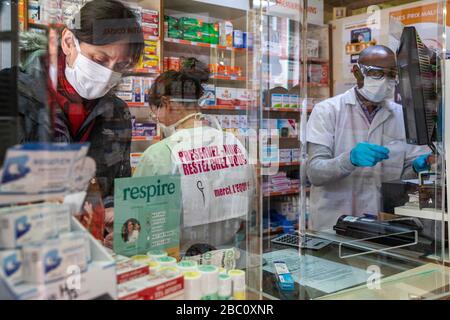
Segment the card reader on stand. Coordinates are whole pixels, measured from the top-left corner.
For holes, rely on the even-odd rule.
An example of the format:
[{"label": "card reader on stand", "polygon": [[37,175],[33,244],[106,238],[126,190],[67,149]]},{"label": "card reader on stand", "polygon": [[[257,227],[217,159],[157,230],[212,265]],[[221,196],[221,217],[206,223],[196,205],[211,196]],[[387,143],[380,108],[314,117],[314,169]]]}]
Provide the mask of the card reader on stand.
[{"label": "card reader on stand", "polygon": [[[420,221],[416,218],[411,218],[407,217],[385,221],[378,220],[372,216],[367,216],[358,217],[347,215],[342,215],[338,220],[336,224],[333,228],[338,235],[344,236],[356,239],[369,239],[366,241],[392,247],[405,245],[404,249],[422,253],[428,253],[432,252],[434,245],[434,240],[421,234],[423,227]],[[418,240],[417,244],[414,243],[417,238]],[[418,236],[416,239],[416,232]]]}]

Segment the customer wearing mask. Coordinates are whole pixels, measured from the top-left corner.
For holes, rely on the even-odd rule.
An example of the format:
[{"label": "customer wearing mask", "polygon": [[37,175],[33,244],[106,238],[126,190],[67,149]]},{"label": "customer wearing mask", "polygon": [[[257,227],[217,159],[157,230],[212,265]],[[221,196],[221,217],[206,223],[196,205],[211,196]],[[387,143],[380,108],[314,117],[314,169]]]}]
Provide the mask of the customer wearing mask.
[{"label": "customer wearing mask", "polygon": [[[131,117],[126,103],[116,97],[111,90],[121,81],[122,73],[131,69],[138,61],[143,51],[144,42],[142,33],[136,17],[132,11],[119,1],[109,0],[95,0],[84,5],[75,19],[75,25],[64,28],[59,36],[59,49],[49,41],[49,55],[39,57],[41,72],[33,68],[19,74],[19,111],[22,124],[21,142],[31,142],[47,140],[57,142],[90,142],[89,156],[96,161],[97,170],[96,177],[101,187],[106,207],[112,207],[114,178],[131,176],[129,155],[131,139]],[[43,111],[46,105],[50,106],[52,119],[45,118]],[[112,32],[117,29],[128,32]],[[45,136],[46,131],[50,136]],[[53,64],[48,61],[57,62]]]},{"label": "customer wearing mask", "polygon": [[234,246],[237,234],[250,209],[254,187],[252,167],[249,162],[247,151],[240,141],[232,134],[223,132],[215,118],[209,118],[201,113],[199,101],[203,94],[202,83],[208,80],[207,70],[195,59],[186,59],[181,71],[167,71],[156,79],[150,91],[150,104],[153,109],[154,116],[164,135],[164,139],[148,148],[144,153],[133,177],[168,175],[179,175],[181,180],[182,208],[181,235],[181,251],[186,252],[190,246],[197,247],[201,244],[204,248]]},{"label": "customer wearing mask", "polygon": [[392,101],[396,83],[397,74],[395,54],[385,46],[378,45],[367,48],[360,54],[358,64],[354,66],[353,71],[358,85],[342,94],[323,101],[315,106],[307,125],[308,158],[307,167],[307,175],[312,185],[310,198],[311,228],[315,230],[330,230],[340,216],[345,214],[359,216],[365,214],[379,214],[381,207],[381,182],[416,176],[418,172],[430,169],[428,159],[430,150],[426,147],[420,147],[406,144],[404,121],[401,106]]}]

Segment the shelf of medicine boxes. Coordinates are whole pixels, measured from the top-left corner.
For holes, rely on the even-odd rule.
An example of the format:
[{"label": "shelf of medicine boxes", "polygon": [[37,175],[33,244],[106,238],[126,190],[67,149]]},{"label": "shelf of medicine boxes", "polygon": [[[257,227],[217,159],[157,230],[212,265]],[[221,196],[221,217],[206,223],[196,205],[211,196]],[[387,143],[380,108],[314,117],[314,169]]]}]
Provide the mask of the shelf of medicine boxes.
[{"label": "shelf of medicine boxes", "polygon": [[160,74],[160,72],[159,68],[137,68],[128,71],[124,73],[127,76],[137,75],[144,76],[156,76]]},{"label": "shelf of medicine boxes", "polygon": [[207,48],[214,48],[231,51],[238,52],[243,52],[249,50],[246,48],[239,48],[224,46],[222,45],[205,43],[179,39],[167,38],[164,39],[165,42],[174,43],[193,46]]},{"label": "shelf of medicine boxes", "polygon": [[[307,63],[322,64],[328,64],[329,62],[329,60],[325,58],[321,58],[309,57],[307,59]],[[277,57],[281,60],[298,61],[302,61],[300,62],[304,63],[304,60],[300,60],[300,59],[289,56],[279,55],[271,55],[271,57]]]},{"label": "shelf of medicine boxes", "polygon": [[[297,194],[300,192],[300,188],[293,188],[293,189],[280,192],[268,192],[263,194],[265,198],[266,197],[271,197],[280,196],[293,195]],[[309,186],[305,191],[307,192],[311,191],[310,190]]]},{"label": "shelf of medicine boxes", "polygon": [[[47,30],[48,30],[49,26],[48,24],[37,23],[33,20],[29,20],[28,24],[28,28],[36,29]],[[61,24],[53,24],[52,26],[56,28],[62,27],[65,25]]]},{"label": "shelf of medicine boxes", "polygon": [[[293,112],[300,113],[302,109],[300,108],[264,108],[263,111],[276,112]],[[312,107],[308,107],[307,110],[308,113],[312,112],[313,107],[311,106]]]},{"label": "shelf of medicine boxes", "polygon": [[131,141],[134,142],[147,141],[156,142],[162,139],[158,136],[145,137],[139,136],[134,136]]}]

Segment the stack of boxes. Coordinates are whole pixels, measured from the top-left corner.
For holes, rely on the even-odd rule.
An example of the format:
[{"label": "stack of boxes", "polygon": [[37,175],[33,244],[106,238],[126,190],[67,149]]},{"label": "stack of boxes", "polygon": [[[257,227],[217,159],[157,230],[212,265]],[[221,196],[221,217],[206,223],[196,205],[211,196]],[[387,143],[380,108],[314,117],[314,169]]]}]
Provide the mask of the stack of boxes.
[{"label": "stack of boxes", "polygon": [[282,192],[286,192],[290,191],[299,187],[299,180],[297,179],[290,179],[287,177],[287,173],[283,171],[281,171],[277,173],[277,174],[269,176],[267,181],[263,182],[263,193]]},{"label": "stack of boxes", "polygon": [[222,106],[235,106],[244,108],[253,106],[256,102],[255,97],[252,91],[244,88],[217,87],[215,87],[216,104]]},{"label": "stack of boxes", "polygon": [[121,99],[126,102],[133,102],[148,103],[150,89],[154,79],[149,77],[128,76],[130,77],[124,77],[116,88],[115,92],[117,96]]},{"label": "stack of boxes", "polygon": [[233,24],[229,21],[222,21],[209,23],[197,18],[187,17],[181,17],[165,16],[164,24],[165,23],[166,38],[177,39],[189,41],[205,43],[215,45],[220,45],[228,47],[241,48],[251,48],[253,44],[253,38],[251,33],[244,32],[233,28]]},{"label": "stack of boxes", "polygon": [[262,124],[262,129],[267,130],[269,134],[272,134],[272,130],[276,129],[281,137],[298,137],[297,123],[296,119],[263,119]]},{"label": "stack of boxes", "polygon": [[245,115],[236,115],[224,114],[220,115],[214,115],[218,121],[220,125],[224,131],[232,133],[236,135],[245,135],[248,130],[247,116]]},{"label": "stack of boxes", "polygon": [[185,260],[178,262],[175,258],[168,256],[165,251],[149,251],[146,255],[139,255],[129,258],[112,253],[116,261],[118,291],[119,299],[124,300],[148,300],[171,299],[196,300],[245,300],[245,272],[237,269],[227,271],[226,269],[217,267],[213,265],[199,265],[195,260]]},{"label": "stack of boxes", "polygon": [[71,213],[69,205],[48,203],[20,206],[12,208],[4,208],[0,210],[0,274],[10,280],[14,285],[25,284],[39,285],[67,278],[67,269],[72,266],[77,266],[81,272],[86,271],[91,259],[91,253],[88,233],[84,231],[71,231],[70,224]]},{"label": "stack of boxes", "polygon": [[295,148],[293,149],[280,149],[280,154],[279,161],[283,163],[289,163],[300,162],[300,150],[299,148]]},{"label": "stack of boxes", "polygon": [[160,35],[159,24],[159,11],[146,9],[136,6],[134,9],[141,22],[142,32],[143,30],[145,40],[144,47],[144,53],[141,57],[140,61],[136,67],[139,69],[152,69],[157,71],[159,64],[158,43],[158,39]]},{"label": "stack of boxes", "polygon": [[28,14],[29,20],[35,23],[42,24],[54,23],[57,24],[70,24],[75,18],[75,14],[77,14],[82,6],[86,3],[93,0],[63,0],[59,1],[41,0],[32,0],[28,2]]},{"label": "stack of boxes", "polygon": [[275,175],[270,177],[268,182],[264,182],[263,185],[263,191],[265,194],[275,192],[275,193],[282,192],[288,192],[299,188],[299,180],[297,179],[290,179],[286,177],[286,172],[280,172]]},{"label": "stack of boxes", "polygon": [[269,107],[274,109],[285,108],[290,108],[297,109],[301,107],[301,103],[300,98],[297,94],[291,93],[289,93],[286,89],[286,92],[282,93],[272,93],[270,97],[270,104],[266,104],[264,105],[269,105]]}]

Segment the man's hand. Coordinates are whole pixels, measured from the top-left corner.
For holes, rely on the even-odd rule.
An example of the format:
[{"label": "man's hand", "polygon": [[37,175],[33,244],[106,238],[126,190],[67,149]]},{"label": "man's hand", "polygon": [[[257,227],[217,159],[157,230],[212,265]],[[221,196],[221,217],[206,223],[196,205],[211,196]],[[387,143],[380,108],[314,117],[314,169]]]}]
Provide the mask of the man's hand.
[{"label": "man's hand", "polygon": [[360,167],[371,167],[375,166],[379,162],[385,160],[389,158],[389,149],[382,146],[365,142],[361,142],[356,145],[352,150],[350,154],[350,159],[353,165]]}]

